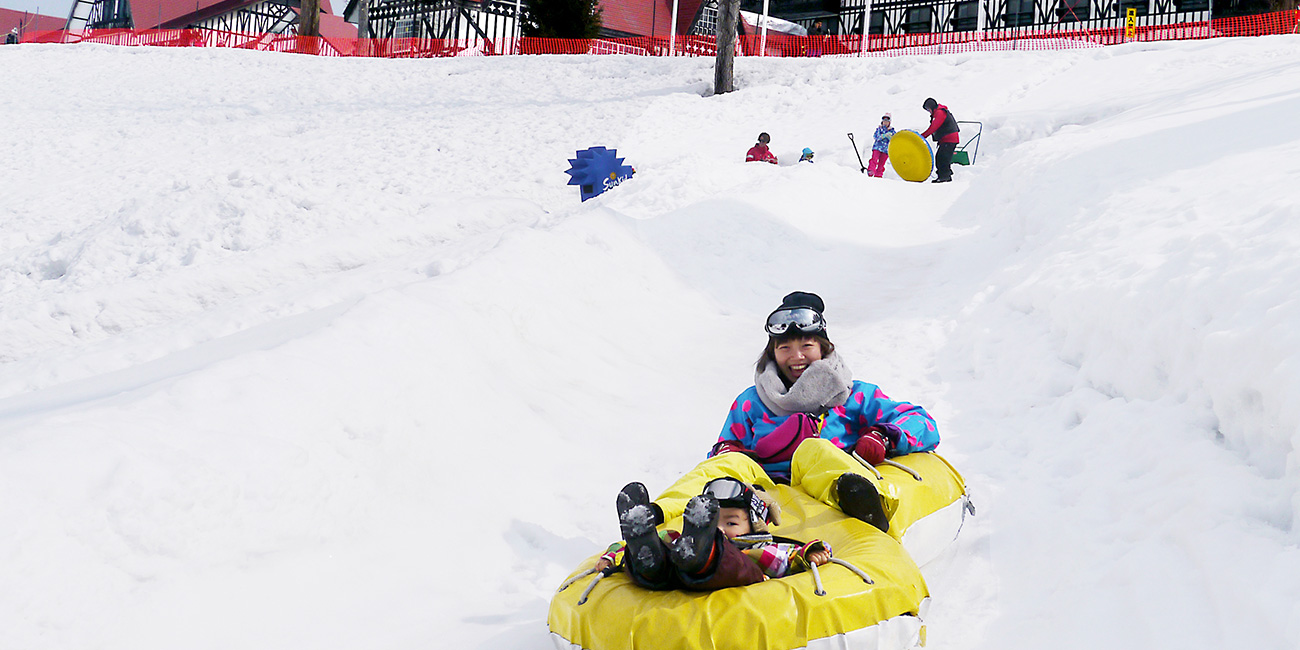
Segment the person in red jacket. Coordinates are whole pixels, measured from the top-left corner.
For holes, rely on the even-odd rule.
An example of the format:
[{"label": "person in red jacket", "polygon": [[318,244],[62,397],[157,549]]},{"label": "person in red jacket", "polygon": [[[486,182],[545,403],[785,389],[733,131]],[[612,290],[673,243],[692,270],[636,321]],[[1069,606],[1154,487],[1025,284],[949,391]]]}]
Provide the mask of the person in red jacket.
[{"label": "person in red jacket", "polygon": [[768,147],[770,140],[770,135],[765,132],[759,134],[758,141],[753,147],[749,149],[746,155],[746,162],[756,162],[754,161],[768,162],[772,164],[778,164],[777,157],[772,153]]},{"label": "person in red jacket", "polygon": [[923,104],[923,108],[931,114],[931,122],[929,126],[920,136],[924,137],[931,137],[938,144],[935,158],[937,177],[931,182],[938,183],[948,182],[952,180],[952,161],[954,152],[960,140],[958,124],[948,108],[940,104],[934,98],[927,98]]}]

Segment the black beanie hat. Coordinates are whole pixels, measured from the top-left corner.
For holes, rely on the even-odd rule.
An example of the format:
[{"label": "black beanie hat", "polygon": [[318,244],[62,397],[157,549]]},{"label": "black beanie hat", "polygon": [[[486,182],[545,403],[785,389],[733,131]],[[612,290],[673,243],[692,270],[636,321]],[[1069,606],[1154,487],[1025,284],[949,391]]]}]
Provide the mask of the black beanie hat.
[{"label": "black beanie hat", "polygon": [[808,307],[819,313],[824,315],[825,306],[823,301],[818,295],[808,292],[796,291],[785,296],[782,301],[781,308]]},{"label": "black beanie hat", "polygon": [[[785,310],[790,310],[798,308],[809,308],[822,315],[823,329],[814,334],[829,342],[829,337],[825,328],[824,309],[824,302],[818,295],[810,292],[794,291],[783,298],[782,303],[773,313]],[[776,340],[784,340],[794,337],[799,337],[808,335],[795,328],[791,328],[779,335],[769,333],[769,337]]]},{"label": "black beanie hat", "polygon": [[935,109],[938,105],[937,101],[933,98],[927,98],[923,103],[923,109],[930,111]]}]

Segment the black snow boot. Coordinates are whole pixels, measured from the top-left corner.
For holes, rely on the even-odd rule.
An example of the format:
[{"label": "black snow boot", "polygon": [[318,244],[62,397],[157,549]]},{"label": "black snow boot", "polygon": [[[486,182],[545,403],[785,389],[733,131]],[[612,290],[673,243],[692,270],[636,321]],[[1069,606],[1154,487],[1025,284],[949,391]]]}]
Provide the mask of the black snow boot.
[{"label": "black snow boot", "polygon": [[884,532],[888,532],[889,522],[880,496],[874,485],[863,476],[853,473],[846,473],[837,478],[836,489],[840,508],[846,515],[856,518],[872,525]]},{"label": "black snow boot", "polygon": [[680,570],[690,575],[698,574],[707,568],[717,536],[720,516],[720,506],[716,498],[708,494],[703,494],[692,498],[687,504],[683,517],[683,528],[681,536],[675,541],[670,550],[672,563]]},{"label": "black snow boot", "polygon": [[659,583],[666,579],[667,562],[665,549],[656,529],[657,516],[644,485],[634,481],[625,486],[618,495],[616,504],[622,536],[626,544],[625,561],[629,570],[649,583]]}]

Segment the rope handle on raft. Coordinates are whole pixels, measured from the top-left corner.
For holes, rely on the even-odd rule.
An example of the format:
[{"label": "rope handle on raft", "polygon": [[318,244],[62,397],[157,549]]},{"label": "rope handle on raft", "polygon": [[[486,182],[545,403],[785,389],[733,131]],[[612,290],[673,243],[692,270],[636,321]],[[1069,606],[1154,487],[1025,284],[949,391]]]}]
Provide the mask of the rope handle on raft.
[{"label": "rope handle on raft", "polygon": [[602,572],[598,572],[596,576],[584,591],[577,604],[579,606],[580,606],[586,603],[590,594],[601,580],[607,575]]},{"label": "rope handle on raft", "polygon": [[[862,579],[865,583],[875,585],[874,581],[863,571],[847,561],[837,558],[831,558],[830,562],[845,567]],[[817,565],[813,564],[809,566],[814,580],[815,590],[815,595],[819,596],[823,596],[827,595],[822,583]]]},{"label": "rope handle on raft", "polygon": [[855,451],[851,451],[850,455],[862,465],[873,473],[878,479],[883,481],[884,477],[879,472],[873,465],[864,459]]},{"label": "rope handle on raft", "polygon": [[820,596],[825,596],[827,592],[824,590],[818,569],[816,564],[812,564],[810,568],[813,576],[815,588],[815,595]]},{"label": "rope handle on raft", "polygon": [[882,463],[899,469],[911,475],[916,481],[923,481],[922,476],[914,470],[904,465],[888,459],[884,459]]},{"label": "rope handle on raft", "polygon": [[566,581],[557,589],[557,593],[561,592],[584,577],[594,574],[598,574],[595,577],[584,591],[577,604],[580,605],[585,604],[590,594],[602,579],[620,571],[618,566],[611,566],[602,571],[595,568],[588,569],[574,576]]},{"label": "rope handle on raft", "polygon": [[[904,465],[888,459],[883,459],[881,464],[887,465],[901,470],[909,474],[917,481],[923,481],[923,477],[916,471]],[[851,451],[850,455],[861,464],[872,471],[878,479],[883,480],[883,476],[879,472],[873,465],[861,457],[856,451]]]},{"label": "rope handle on raft", "polygon": [[[590,594],[601,580],[609,574],[597,570],[593,567],[578,574],[566,581],[557,589],[557,593],[563,591],[584,577],[594,574],[597,574],[584,591],[577,604],[580,606],[586,603]],[[854,565],[843,559],[832,557],[828,562],[845,567],[862,579],[865,583],[875,585],[874,581],[863,571]],[[815,595],[820,596],[827,595],[822,583],[819,570],[817,564],[810,564],[810,569],[815,583]]]},{"label": "rope handle on raft", "polygon": [[595,567],[584,571],[574,576],[566,581],[557,589],[557,593],[561,592],[582,578],[596,572]]},{"label": "rope handle on raft", "polygon": [[862,579],[865,583],[875,585],[874,581],[863,571],[854,565],[845,560],[838,558],[831,558],[830,562],[845,567]]}]

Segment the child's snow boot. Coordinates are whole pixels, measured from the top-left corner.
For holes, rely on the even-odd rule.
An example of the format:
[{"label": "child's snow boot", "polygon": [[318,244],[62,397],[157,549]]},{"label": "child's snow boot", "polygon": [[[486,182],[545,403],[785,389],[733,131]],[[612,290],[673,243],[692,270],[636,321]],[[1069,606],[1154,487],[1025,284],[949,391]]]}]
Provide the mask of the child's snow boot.
[{"label": "child's snow boot", "polygon": [[676,567],[687,574],[699,574],[708,567],[713,554],[714,544],[719,530],[720,506],[715,496],[703,494],[692,498],[687,504],[683,516],[683,529],[680,537],[675,540],[670,550],[671,560]]},{"label": "child's snow boot", "polygon": [[650,583],[658,583],[665,579],[667,566],[665,549],[656,529],[656,513],[645,486],[637,481],[625,486],[618,495],[616,504],[622,536],[626,544],[625,561],[630,571]]},{"label": "child's snow boot", "polygon": [[845,514],[875,526],[883,532],[887,532],[889,527],[888,518],[883,506],[882,500],[875,486],[863,476],[849,472],[840,476],[835,483],[840,508]]}]

